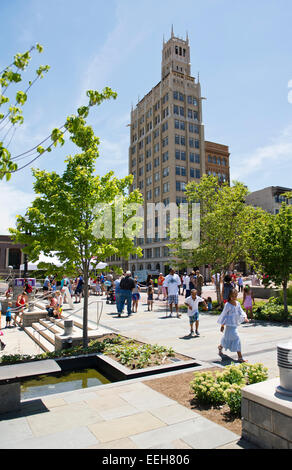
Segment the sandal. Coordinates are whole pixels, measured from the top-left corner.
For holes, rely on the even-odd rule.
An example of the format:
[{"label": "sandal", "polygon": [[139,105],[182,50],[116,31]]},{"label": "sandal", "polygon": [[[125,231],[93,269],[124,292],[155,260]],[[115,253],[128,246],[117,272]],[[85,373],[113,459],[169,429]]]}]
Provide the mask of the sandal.
[{"label": "sandal", "polygon": [[244,363],[248,361],[246,360],[245,360],[242,358],[240,359],[238,359],[239,364],[240,363]]}]

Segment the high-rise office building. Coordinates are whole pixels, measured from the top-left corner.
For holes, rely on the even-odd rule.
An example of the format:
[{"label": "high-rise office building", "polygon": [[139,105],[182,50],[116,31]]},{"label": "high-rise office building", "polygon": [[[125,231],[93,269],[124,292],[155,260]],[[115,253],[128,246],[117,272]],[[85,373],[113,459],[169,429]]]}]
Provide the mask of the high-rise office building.
[{"label": "high-rise office building", "polygon": [[[138,258],[134,256],[127,262],[117,259],[112,259],[112,264],[119,264],[135,273],[146,271],[154,274],[167,273],[170,260],[168,244],[169,240],[167,235],[162,237],[158,227],[163,222],[157,213],[151,218],[149,212],[149,203],[156,204],[162,203],[166,208],[170,203],[178,204],[187,202],[184,189],[189,181],[199,181],[202,175],[206,173],[206,166],[215,172],[214,168],[207,163],[208,158],[205,147],[204,128],[202,117],[202,101],[200,81],[191,75],[190,50],[188,35],[185,40],[175,36],[172,28],[170,39],[166,43],[163,39],[161,70],[161,80],[137,104],[131,111],[129,161],[129,173],[134,176],[131,190],[139,189],[144,199],[144,230],[135,242],[143,249],[143,258]],[[229,156],[228,147],[206,141],[213,159],[223,153],[225,158],[224,176],[229,182]],[[165,221],[168,228],[171,221],[170,214],[165,213]]]}]

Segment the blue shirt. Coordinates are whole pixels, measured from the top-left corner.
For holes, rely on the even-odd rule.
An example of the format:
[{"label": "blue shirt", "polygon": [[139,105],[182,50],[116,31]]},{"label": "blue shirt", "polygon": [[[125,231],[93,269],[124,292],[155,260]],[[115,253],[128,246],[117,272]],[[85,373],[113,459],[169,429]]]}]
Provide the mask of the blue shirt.
[{"label": "blue shirt", "polygon": [[114,280],[115,289],[115,293],[120,293],[120,281],[118,278],[115,282]]},{"label": "blue shirt", "polygon": [[11,307],[7,307],[6,314],[6,318],[11,318]]}]

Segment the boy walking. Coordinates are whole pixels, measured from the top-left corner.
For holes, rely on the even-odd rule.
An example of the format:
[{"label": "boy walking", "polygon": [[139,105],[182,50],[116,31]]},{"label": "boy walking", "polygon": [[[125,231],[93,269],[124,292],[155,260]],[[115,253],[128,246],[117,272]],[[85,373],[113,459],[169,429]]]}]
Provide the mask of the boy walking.
[{"label": "boy walking", "polygon": [[195,332],[198,337],[200,335],[198,330],[199,324],[199,314],[198,307],[199,303],[203,302],[206,308],[208,306],[207,305],[204,299],[198,296],[197,297],[197,292],[194,288],[191,291],[191,296],[187,297],[185,300],[185,304],[188,308],[188,313],[190,325],[190,336],[194,335],[193,325],[195,324],[196,329]]},{"label": "boy walking", "polygon": [[11,316],[12,318],[11,312],[12,306],[12,302],[8,302],[8,306],[6,310],[6,328],[10,328],[11,326]]}]

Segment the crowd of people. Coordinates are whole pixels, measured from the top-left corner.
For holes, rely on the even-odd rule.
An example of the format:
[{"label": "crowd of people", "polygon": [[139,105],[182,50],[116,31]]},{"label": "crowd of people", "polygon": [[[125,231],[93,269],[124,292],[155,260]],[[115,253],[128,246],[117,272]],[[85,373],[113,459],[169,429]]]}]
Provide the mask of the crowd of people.
[{"label": "crowd of people", "polygon": [[[147,311],[153,311],[154,300],[165,301],[169,312],[168,316],[172,317],[175,309],[177,319],[182,317],[179,308],[179,295],[184,296],[184,304],[187,308],[190,328],[190,336],[199,336],[199,303],[204,311],[210,311],[213,307],[211,297],[203,298],[202,292],[205,281],[203,275],[197,270],[181,275],[172,268],[165,277],[161,272],[157,278],[149,274],[146,281]],[[216,279],[222,284],[222,301],[224,308],[218,320],[224,333],[222,340],[218,348],[220,355],[223,348],[237,351],[239,360],[243,361],[237,327],[243,321],[247,322],[253,319],[252,309],[255,302],[250,286],[244,286],[243,276],[234,272],[223,276],[218,274],[212,276],[212,281],[215,285]],[[131,271],[127,271],[122,274],[114,277],[113,271],[106,274],[102,273],[94,277],[90,277],[88,281],[88,295],[106,296],[107,303],[115,303],[118,317],[122,316],[125,306],[128,316],[138,312],[142,288],[146,287],[137,278],[132,276]],[[47,276],[44,281],[42,289],[48,302],[46,308],[49,317],[61,318],[63,308],[63,304],[67,302],[67,292],[75,299],[74,303],[80,303],[84,293],[84,277],[80,274],[72,279],[65,275],[59,281],[57,276]],[[12,289],[9,287],[6,293],[8,304],[6,314],[6,328],[16,326],[17,316],[21,326],[23,310],[28,304],[28,297],[33,289],[26,280],[22,293],[17,298],[16,309],[12,309]],[[244,312],[237,298],[239,292],[243,292],[243,300]],[[1,350],[6,346],[0,337]],[[10,324],[13,318],[13,325]],[[155,298],[155,288],[157,293]]]}]

